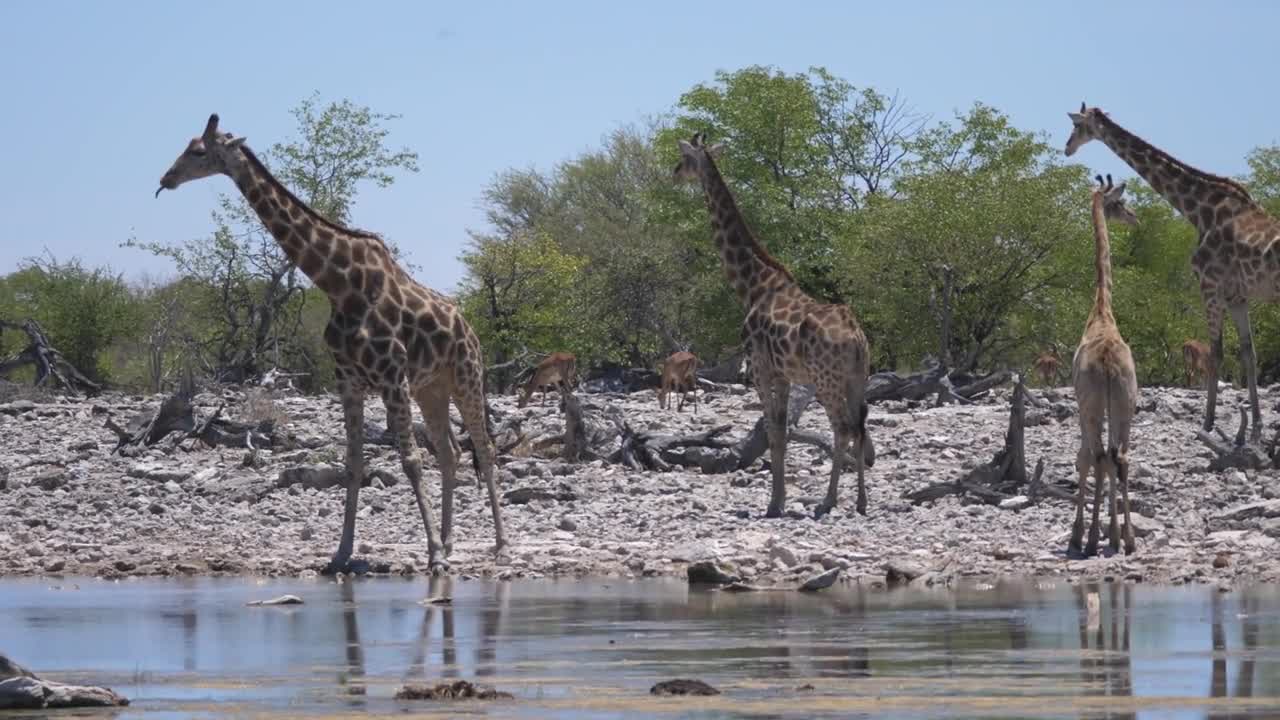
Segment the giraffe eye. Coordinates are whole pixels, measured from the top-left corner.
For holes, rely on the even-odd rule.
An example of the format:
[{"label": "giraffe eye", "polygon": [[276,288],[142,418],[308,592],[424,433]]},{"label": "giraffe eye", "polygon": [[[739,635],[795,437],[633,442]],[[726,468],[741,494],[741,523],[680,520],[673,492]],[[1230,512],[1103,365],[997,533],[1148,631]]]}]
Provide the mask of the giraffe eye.
[{"label": "giraffe eye", "polygon": [[191,148],[190,152],[194,155],[197,156],[202,156],[206,155],[206,150],[202,147]]}]

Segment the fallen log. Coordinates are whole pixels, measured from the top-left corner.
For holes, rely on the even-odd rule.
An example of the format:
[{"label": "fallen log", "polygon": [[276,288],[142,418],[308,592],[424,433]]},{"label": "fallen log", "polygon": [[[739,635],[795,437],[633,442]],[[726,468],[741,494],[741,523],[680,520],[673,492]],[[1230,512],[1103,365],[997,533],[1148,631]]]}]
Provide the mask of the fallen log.
[{"label": "fallen log", "polygon": [[274,447],[276,439],[273,420],[268,419],[255,423],[246,423],[225,419],[221,415],[225,405],[221,405],[207,418],[198,418],[192,401],[195,395],[194,384],[188,374],[179,389],[163,400],[157,410],[144,412],[134,416],[122,427],[109,415],[103,426],[117,434],[118,442],[112,453],[126,454],[158,443],[173,433],[182,433],[179,443],[187,439],[196,439],[211,447],[227,447],[257,449]]},{"label": "fallen log", "polygon": [[51,377],[69,393],[75,395],[78,391],[90,396],[102,390],[99,385],[90,380],[51,345],[39,324],[33,319],[28,318],[20,324],[0,319],[0,330],[7,329],[21,330],[27,335],[29,343],[25,348],[14,355],[0,362],[0,377],[7,377],[13,370],[30,365],[35,365],[34,386],[41,386]]},{"label": "fallen log", "polygon": [[[636,470],[671,471],[672,465],[699,466],[704,472],[716,474],[728,472],[736,467],[737,458],[731,454],[732,444],[719,438],[733,427],[727,424],[718,426],[702,432],[684,436],[656,435],[633,430],[629,424],[623,423],[621,447],[608,459]],[[688,448],[706,448],[717,452],[689,454],[679,451]]]},{"label": "fallen log", "polygon": [[1271,454],[1257,444],[1248,439],[1248,429],[1249,417],[1245,407],[1239,409],[1241,419],[1236,436],[1232,441],[1220,428],[1214,427],[1217,437],[1201,429],[1196,432],[1197,439],[1211,449],[1216,456],[1210,460],[1210,470],[1221,471],[1227,469],[1260,469],[1274,467],[1274,447]]},{"label": "fallen log", "polygon": [[130,704],[127,699],[108,688],[100,687],[67,685],[44,680],[0,653],[0,710],[20,710],[115,706],[124,706]]}]

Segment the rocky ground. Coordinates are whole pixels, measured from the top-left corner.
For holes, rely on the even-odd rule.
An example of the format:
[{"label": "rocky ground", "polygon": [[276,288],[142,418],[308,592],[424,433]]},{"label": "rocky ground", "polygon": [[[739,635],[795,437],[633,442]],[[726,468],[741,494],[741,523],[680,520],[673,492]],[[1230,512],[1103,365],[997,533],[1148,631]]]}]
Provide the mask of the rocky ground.
[{"label": "rocky ground", "polygon": [[[1006,387],[972,405],[940,407],[893,402],[874,405],[869,422],[879,456],[868,476],[869,515],[853,513],[854,477],[845,474],[840,507],[818,522],[807,512],[825,490],[829,461],[816,447],[795,443],[789,448],[790,518],[763,520],[770,478],[763,464],[730,474],[636,472],[600,461],[573,464],[527,456],[528,443],[502,459],[500,491],[532,488],[502,505],[511,551],[495,560],[490,512],[465,457],[458,490],[456,543],[450,564],[456,574],[528,577],[582,574],[683,575],[690,562],[715,557],[752,584],[792,584],[825,568],[842,567],[846,578],[883,578],[886,561],[908,561],[953,574],[1020,574],[1231,584],[1280,579],[1280,472],[1208,471],[1210,452],[1195,439],[1204,393],[1166,388],[1144,389],[1133,435],[1132,489],[1139,533],[1137,555],[1071,560],[1064,555],[1073,509],[1063,500],[1046,499],[1024,507],[1002,508],[949,497],[914,507],[902,495],[934,482],[953,479],[991,458],[1004,442],[1010,393]],[[344,450],[340,405],[335,398],[225,392],[196,397],[202,414],[225,401],[231,418],[275,417],[286,439],[274,450],[217,449],[165,441],[132,458],[113,454],[117,436],[103,425],[155,407],[161,398],[109,394],[88,401],[34,396],[0,404],[0,575],[63,575],[294,574],[314,572],[326,563],[340,536],[343,489],[300,484],[297,466],[339,466]],[[356,552],[375,572],[426,573],[425,535],[393,449],[367,445],[368,468],[383,471],[361,493]],[[588,414],[616,405],[634,428],[669,433],[697,432],[728,422],[735,437],[746,434],[760,413],[754,392],[733,386],[704,396],[699,414],[658,410],[653,393],[579,395]],[[1043,456],[1047,483],[1071,490],[1078,437],[1074,415],[1033,412],[1026,436],[1029,469]],[[554,403],[517,410],[512,396],[491,398],[499,417],[519,416],[530,439],[558,432],[563,421]],[[1219,415],[1232,430],[1243,393],[1229,389],[1222,395]],[[1030,391],[1039,399],[1074,409],[1070,391]],[[1276,423],[1280,387],[1263,393],[1264,419]],[[366,409],[372,436],[383,426],[382,406],[371,397]],[[806,413],[800,428],[826,434],[823,412]],[[438,473],[427,459],[430,493],[438,493]]]}]

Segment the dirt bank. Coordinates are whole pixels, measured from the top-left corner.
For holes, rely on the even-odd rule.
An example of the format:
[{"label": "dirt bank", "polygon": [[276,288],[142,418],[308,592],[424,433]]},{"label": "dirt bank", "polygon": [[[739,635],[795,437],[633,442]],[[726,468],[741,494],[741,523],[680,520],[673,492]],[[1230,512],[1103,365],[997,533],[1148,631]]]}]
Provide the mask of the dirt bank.
[{"label": "dirt bank", "polygon": [[[913,507],[902,494],[958,475],[991,457],[1004,441],[1010,392],[1004,389],[974,405],[934,408],[886,402],[873,407],[870,422],[879,457],[868,475],[869,517],[852,513],[854,478],[846,473],[840,507],[818,522],[807,512],[825,490],[829,461],[817,447],[793,443],[788,456],[792,518],[764,520],[769,474],[759,462],[749,470],[709,476],[696,471],[641,473],[599,461],[571,465],[551,459],[507,456],[500,472],[500,489],[545,488],[551,497],[503,506],[512,551],[495,561],[490,516],[465,457],[458,490],[456,545],[450,562],[456,574],[512,576],[683,574],[689,561],[717,557],[753,583],[789,583],[838,564],[847,579],[883,578],[885,561],[902,558],[962,574],[1023,574],[1231,584],[1280,578],[1280,472],[1208,471],[1210,452],[1194,439],[1204,394],[1178,389],[1144,389],[1133,435],[1133,506],[1141,512],[1137,556],[1068,560],[1063,554],[1073,510],[1068,503],[1050,498],[1021,509],[1003,509],[950,497]],[[0,573],[7,575],[295,574],[313,572],[327,561],[339,538],[343,489],[278,486],[283,469],[342,462],[343,440],[340,406],[334,397],[245,397],[228,392],[196,397],[202,413],[226,400],[230,416],[275,414],[288,441],[273,451],[158,445],[131,459],[112,454],[117,436],[103,425],[157,405],[160,399],[107,394],[94,400],[16,400],[0,406],[0,466],[9,470],[0,490]],[[376,572],[426,573],[425,538],[397,457],[390,447],[368,446],[368,467],[387,471],[362,492],[356,553]],[[616,405],[634,428],[692,433],[730,422],[732,437],[746,434],[760,413],[754,393],[738,387],[704,396],[699,414],[659,411],[653,394],[580,396],[589,414]],[[1077,434],[1074,414],[1026,428],[1028,465],[1044,457],[1048,483],[1073,490]],[[517,410],[510,396],[492,399],[499,416],[518,416],[529,438],[556,432],[563,421],[553,404]],[[1240,391],[1227,390],[1219,414],[1233,430]],[[369,399],[369,435],[384,427],[380,402]],[[822,412],[809,412],[801,429],[827,433]],[[1033,392],[1038,397],[1074,408],[1069,391]],[[1277,393],[1264,390],[1264,419],[1275,422]],[[438,493],[438,473],[427,459],[430,490]]]}]

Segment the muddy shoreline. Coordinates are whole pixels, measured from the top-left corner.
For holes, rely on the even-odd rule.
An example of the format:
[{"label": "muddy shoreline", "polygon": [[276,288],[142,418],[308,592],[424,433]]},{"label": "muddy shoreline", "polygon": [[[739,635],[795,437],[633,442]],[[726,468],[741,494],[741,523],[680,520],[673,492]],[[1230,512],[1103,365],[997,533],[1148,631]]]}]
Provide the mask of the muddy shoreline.
[{"label": "muddy shoreline", "polygon": [[[502,506],[512,548],[495,560],[491,516],[465,456],[456,493],[455,546],[449,563],[454,576],[516,577],[684,575],[690,562],[713,558],[751,584],[792,586],[829,568],[842,567],[841,582],[882,582],[887,562],[910,562],[954,576],[1025,576],[1165,583],[1214,583],[1225,587],[1280,579],[1280,471],[1209,471],[1211,452],[1194,438],[1204,400],[1203,392],[1170,388],[1144,388],[1133,432],[1132,506],[1138,511],[1138,554],[1069,561],[1064,552],[1074,510],[1067,502],[1049,498],[1016,510],[972,503],[954,495],[914,507],[902,495],[987,462],[1003,443],[1011,391],[1006,387],[971,405],[879,403],[868,418],[877,449],[877,464],[868,472],[869,516],[853,513],[855,478],[845,473],[839,507],[818,522],[808,515],[825,490],[830,462],[816,447],[794,443],[788,448],[789,518],[765,520],[769,475],[761,464],[731,474],[643,473],[598,461],[570,464],[513,450],[499,470],[500,492],[529,487],[541,498]],[[0,404],[0,514],[0,576],[310,575],[325,566],[340,536],[343,488],[283,484],[281,472],[301,466],[340,466],[344,447],[340,406],[334,396],[306,397],[225,390],[196,396],[202,413],[224,403],[230,417],[274,416],[291,441],[275,450],[215,449],[166,441],[133,458],[111,454],[117,438],[103,423],[155,407],[161,398],[108,394],[88,401],[33,397]],[[383,471],[361,493],[355,553],[373,573],[420,574],[428,572],[425,536],[397,457],[391,447],[366,445],[366,467]],[[634,428],[666,433],[695,433],[729,422],[731,439],[746,435],[760,413],[754,392],[738,386],[704,395],[698,414],[659,410],[653,393],[579,395],[588,414],[616,406]],[[1078,437],[1070,390],[1030,390],[1048,408],[1057,403],[1073,412],[1039,413],[1025,432],[1028,466],[1044,457],[1046,483],[1072,490]],[[516,415],[530,441],[558,433],[564,424],[554,403],[517,409],[512,396],[496,396],[491,404],[502,416]],[[1244,393],[1232,388],[1221,392],[1219,416],[1231,430]],[[371,397],[365,410],[371,433],[385,426],[381,403]],[[439,475],[429,454],[425,476],[439,516]],[[1272,425],[1280,393],[1263,388],[1264,420]],[[828,433],[823,413],[810,411],[800,429]]]}]

